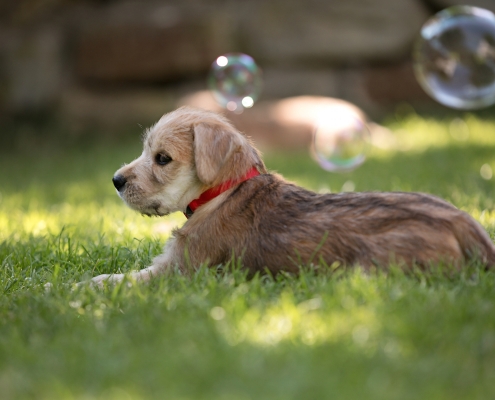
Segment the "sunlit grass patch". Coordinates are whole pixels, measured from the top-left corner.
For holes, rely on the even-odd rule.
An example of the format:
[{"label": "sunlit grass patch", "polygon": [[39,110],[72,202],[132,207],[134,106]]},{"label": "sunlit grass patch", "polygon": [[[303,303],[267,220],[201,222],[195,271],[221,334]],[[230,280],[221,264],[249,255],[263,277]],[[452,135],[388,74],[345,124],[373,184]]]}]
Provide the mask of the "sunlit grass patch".
[{"label": "sunlit grass patch", "polygon": [[[371,336],[378,333],[379,329],[378,322],[373,311],[365,307],[353,307],[352,310],[338,309],[330,313],[321,313],[317,311],[324,305],[322,299],[317,297],[305,301],[298,304],[294,302],[293,294],[290,290],[282,293],[276,303],[264,308],[252,307],[246,310],[236,322],[219,322],[220,331],[224,334],[228,342],[233,345],[243,342],[264,346],[273,346],[285,341],[307,345],[315,345],[327,342],[337,342],[352,338],[353,342],[362,350],[372,342]],[[218,317],[219,309],[215,309],[211,312]],[[220,320],[224,318],[214,318]]]},{"label": "sunlit grass patch", "polygon": [[104,234],[111,238],[117,238],[124,234],[132,234],[136,237],[149,237],[161,235],[167,237],[171,230],[185,221],[184,216],[179,214],[163,219],[144,217],[130,210],[120,203],[115,201],[99,202],[92,201],[82,204],[78,203],[74,204],[66,202],[47,207],[35,205],[31,205],[25,208],[12,206],[0,211],[0,239],[11,237],[18,240],[27,235],[40,236],[51,234],[58,234],[63,228],[77,231],[84,235],[97,235]]},{"label": "sunlit grass patch", "polygon": [[442,148],[454,146],[464,148],[475,145],[490,146],[495,146],[495,136],[491,134],[494,122],[493,119],[484,119],[470,113],[464,113],[456,115],[445,116],[440,118],[431,116],[427,117],[421,116],[411,110],[404,115],[398,118],[387,118],[386,125],[395,135],[396,146],[403,151],[408,151],[419,152],[432,147]]}]

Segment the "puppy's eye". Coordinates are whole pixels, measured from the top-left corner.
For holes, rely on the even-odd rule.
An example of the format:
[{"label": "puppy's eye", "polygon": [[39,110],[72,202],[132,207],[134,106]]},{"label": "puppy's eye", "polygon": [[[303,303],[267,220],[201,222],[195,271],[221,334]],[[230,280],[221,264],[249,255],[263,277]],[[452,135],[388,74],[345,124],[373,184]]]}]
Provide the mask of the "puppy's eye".
[{"label": "puppy's eye", "polygon": [[164,165],[165,165],[172,161],[172,158],[166,155],[158,153],[155,158],[156,163],[163,166]]}]

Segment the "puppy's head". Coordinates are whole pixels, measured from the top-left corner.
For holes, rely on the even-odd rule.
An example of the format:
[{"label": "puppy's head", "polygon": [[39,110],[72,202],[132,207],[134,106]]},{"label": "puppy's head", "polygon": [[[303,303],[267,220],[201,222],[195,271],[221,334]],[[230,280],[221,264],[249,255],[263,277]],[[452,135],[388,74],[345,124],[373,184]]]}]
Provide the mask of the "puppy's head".
[{"label": "puppy's head", "polygon": [[164,116],[145,133],[142,155],[129,164],[122,167],[114,174],[113,181],[120,197],[132,208],[144,214],[161,216],[176,211],[185,211],[189,203],[207,189],[227,181],[241,178],[253,165],[261,172],[265,172],[265,168],[257,151],[224,117],[208,111],[186,107],[182,107]]}]

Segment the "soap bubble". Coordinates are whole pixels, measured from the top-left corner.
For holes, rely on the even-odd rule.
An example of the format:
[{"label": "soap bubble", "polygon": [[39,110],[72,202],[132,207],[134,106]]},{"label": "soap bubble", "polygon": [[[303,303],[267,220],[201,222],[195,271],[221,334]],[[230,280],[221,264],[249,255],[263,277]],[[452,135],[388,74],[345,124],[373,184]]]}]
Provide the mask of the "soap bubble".
[{"label": "soap bubble", "polygon": [[483,164],[480,170],[480,174],[482,178],[486,180],[490,180],[492,178],[493,174],[493,172],[491,166],[488,164]]},{"label": "soap bubble", "polygon": [[370,134],[367,126],[360,118],[349,116],[338,119],[332,118],[320,118],[316,124],[312,152],[315,159],[324,170],[332,172],[343,172],[350,171],[358,167],[365,161],[370,145]]},{"label": "soap bubble", "polygon": [[414,50],[414,67],[417,80],[423,88],[429,95],[442,104],[457,109],[475,109],[489,106],[495,103],[495,15],[488,10],[469,6],[453,6],[438,13],[424,24]]},{"label": "soap bubble", "polygon": [[229,111],[242,112],[244,108],[249,108],[253,106],[260,94],[262,86],[262,72],[255,62],[253,58],[248,55],[240,53],[229,53],[218,57],[213,63],[210,70],[208,81],[209,87],[218,103]]}]

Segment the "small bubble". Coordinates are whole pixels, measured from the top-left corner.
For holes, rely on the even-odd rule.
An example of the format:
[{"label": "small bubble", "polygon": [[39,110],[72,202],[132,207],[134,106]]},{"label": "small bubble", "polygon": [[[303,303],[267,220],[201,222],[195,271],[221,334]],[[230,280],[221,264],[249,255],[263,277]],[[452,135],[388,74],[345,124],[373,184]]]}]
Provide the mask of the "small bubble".
[{"label": "small bubble", "polygon": [[243,283],[237,287],[236,292],[240,294],[244,294],[248,293],[249,289],[249,286],[247,284]]},{"label": "small bubble", "polygon": [[210,315],[213,319],[218,321],[223,319],[224,318],[226,314],[224,309],[222,307],[216,306],[217,307],[213,307],[210,311]]},{"label": "small bubble", "polygon": [[480,170],[480,174],[482,178],[486,180],[490,180],[492,178],[493,174],[491,166],[487,164],[483,164]]},{"label": "small bubble", "polygon": [[211,67],[208,79],[208,85],[218,103],[229,111],[242,112],[244,108],[251,108],[260,95],[262,87],[262,71],[251,56],[241,53],[229,53],[220,56],[214,61]]},{"label": "small bubble", "polygon": [[327,194],[332,192],[330,187],[326,185],[323,185],[319,187],[318,192],[320,194]]},{"label": "small bubble", "polygon": [[351,192],[355,191],[355,183],[352,181],[348,180],[343,184],[341,192]]},{"label": "small bubble", "polygon": [[72,308],[80,308],[82,304],[81,301],[71,301],[70,303],[69,301],[69,306]]},{"label": "small bubble", "polygon": [[455,118],[450,122],[449,127],[449,132],[452,138],[459,141],[465,141],[469,139],[470,132],[467,124],[463,119],[459,118]]},{"label": "small bubble", "polygon": [[313,157],[324,170],[332,172],[343,172],[350,171],[358,167],[365,161],[370,143],[370,137],[367,125],[362,121],[352,116],[348,117],[343,115],[339,118],[335,118],[330,113],[327,118],[321,118],[317,121],[314,134],[313,151]]},{"label": "small bubble", "polygon": [[301,310],[308,311],[310,311],[318,309],[322,307],[323,303],[322,299],[317,297],[318,298],[313,298],[300,303],[298,306]]},{"label": "small bubble", "polygon": [[226,104],[226,108],[230,111],[235,111],[237,109],[237,105],[234,101],[230,101]]}]

